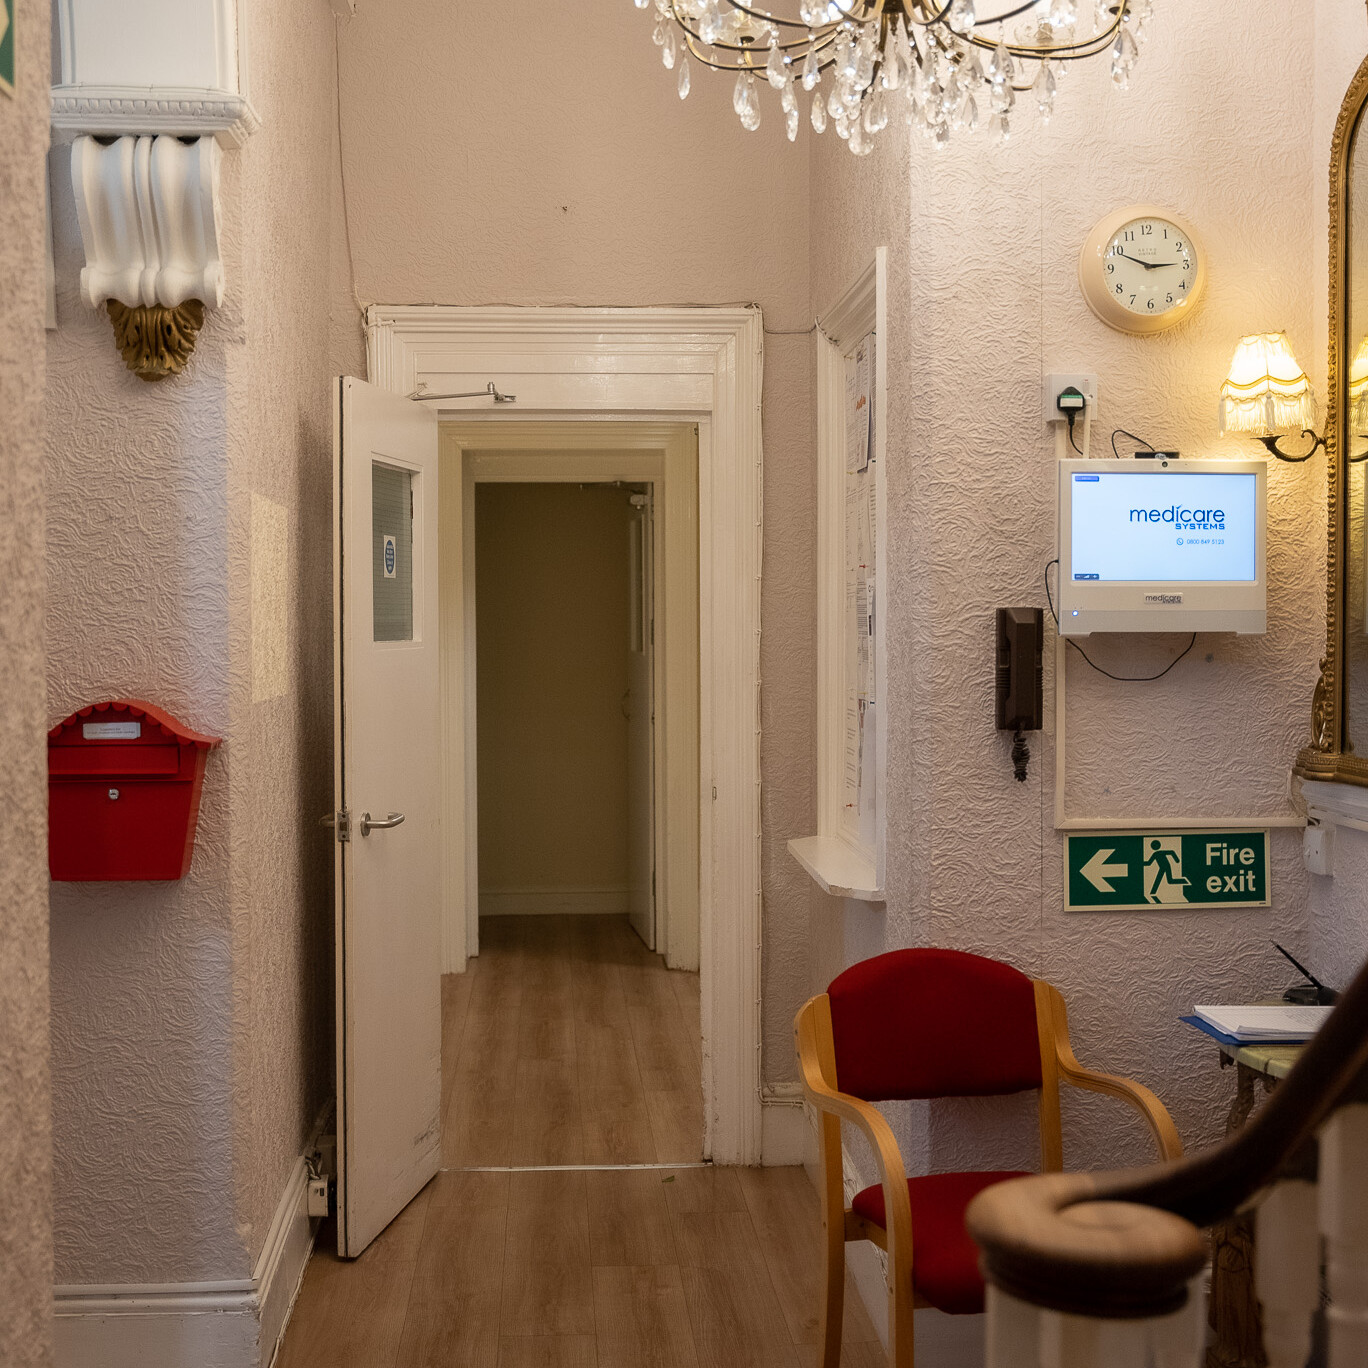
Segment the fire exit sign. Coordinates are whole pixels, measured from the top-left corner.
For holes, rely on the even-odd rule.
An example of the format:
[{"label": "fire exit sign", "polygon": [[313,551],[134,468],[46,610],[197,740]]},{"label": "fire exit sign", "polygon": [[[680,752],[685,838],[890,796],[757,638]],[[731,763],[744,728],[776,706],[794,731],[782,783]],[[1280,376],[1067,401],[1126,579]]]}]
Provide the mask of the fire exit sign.
[{"label": "fire exit sign", "polygon": [[1108,910],[1120,911],[1181,907],[1256,907],[1269,906],[1268,831],[1207,831],[1066,834],[1065,865],[1065,911]]},{"label": "fire exit sign", "polygon": [[0,92],[12,96],[14,92],[15,62],[14,5],[16,0],[0,0]]}]

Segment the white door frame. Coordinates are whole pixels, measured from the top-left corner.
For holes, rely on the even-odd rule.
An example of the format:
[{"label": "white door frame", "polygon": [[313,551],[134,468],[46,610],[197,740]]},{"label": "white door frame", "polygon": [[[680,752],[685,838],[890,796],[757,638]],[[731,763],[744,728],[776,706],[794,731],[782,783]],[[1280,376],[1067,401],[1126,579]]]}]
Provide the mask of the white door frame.
[{"label": "white door frame", "polygon": [[445,830],[464,833],[464,840],[446,842],[444,972],[460,972],[478,944],[479,897],[476,756],[477,699],[474,684],[477,664],[473,609],[477,571],[473,530],[474,484],[498,482],[640,482],[654,486],[658,534],[654,546],[654,582],[659,629],[654,645],[655,854],[658,889],[657,946],[671,969],[699,970],[698,703],[698,577],[696,424],[487,421],[479,414],[441,422],[443,590],[444,753],[452,758],[447,787]]},{"label": "white door frame", "polygon": [[759,308],[542,308],[437,306],[372,306],[366,315],[370,381],[403,394],[481,391],[491,382],[518,402],[495,407],[492,400],[436,402],[444,416],[475,409],[487,418],[698,423],[700,698],[700,917],[705,1153],[720,1164],[753,1164],[761,1161],[760,1038],[760,717],[759,708],[763,327]]}]

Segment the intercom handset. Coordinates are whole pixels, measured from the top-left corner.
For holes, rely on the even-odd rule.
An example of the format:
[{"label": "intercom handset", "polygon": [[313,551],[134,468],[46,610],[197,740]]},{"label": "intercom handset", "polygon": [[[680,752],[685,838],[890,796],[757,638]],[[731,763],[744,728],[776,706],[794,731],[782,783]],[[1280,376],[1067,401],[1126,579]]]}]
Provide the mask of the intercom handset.
[{"label": "intercom handset", "polygon": [[1041,729],[1043,716],[1043,610],[1038,607],[998,608],[996,622],[996,723],[999,730],[1014,731],[1015,737],[1011,755],[1017,780],[1025,782],[1030,753],[1023,733]]}]

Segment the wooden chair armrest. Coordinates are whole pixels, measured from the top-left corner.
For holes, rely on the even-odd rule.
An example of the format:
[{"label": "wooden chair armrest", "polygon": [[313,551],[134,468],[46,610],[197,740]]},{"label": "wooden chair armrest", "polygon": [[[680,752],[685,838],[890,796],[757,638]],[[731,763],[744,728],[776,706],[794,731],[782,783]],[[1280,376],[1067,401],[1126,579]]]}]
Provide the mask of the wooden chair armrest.
[{"label": "wooden chair armrest", "polygon": [[905,1187],[906,1179],[899,1149],[886,1118],[876,1107],[860,1098],[831,1089],[822,1081],[814,1082],[804,1079],[804,1093],[809,1102],[816,1110],[832,1113],[853,1124],[865,1135],[874,1151],[880,1170],[881,1179],[887,1183],[892,1176],[900,1177]]},{"label": "wooden chair armrest", "polygon": [[1117,1098],[1139,1111],[1146,1121],[1157,1143],[1161,1160],[1167,1161],[1182,1158],[1183,1148],[1169,1113],[1157,1096],[1149,1088],[1130,1079],[1085,1068],[1076,1059],[1069,1036],[1067,1007],[1059,991],[1043,980],[1036,980],[1038,1013],[1042,1013],[1042,1045],[1043,1057],[1049,1053],[1048,1040],[1053,1042],[1054,1065],[1061,1080],[1081,1089]]},{"label": "wooden chair armrest", "polygon": [[1078,1064],[1070,1049],[1068,1058],[1059,1058],[1060,1079],[1080,1089],[1117,1098],[1139,1111],[1148,1124],[1156,1141],[1161,1160],[1181,1159],[1183,1148],[1172,1119],[1164,1105],[1150,1089],[1134,1080],[1085,1068]]}]

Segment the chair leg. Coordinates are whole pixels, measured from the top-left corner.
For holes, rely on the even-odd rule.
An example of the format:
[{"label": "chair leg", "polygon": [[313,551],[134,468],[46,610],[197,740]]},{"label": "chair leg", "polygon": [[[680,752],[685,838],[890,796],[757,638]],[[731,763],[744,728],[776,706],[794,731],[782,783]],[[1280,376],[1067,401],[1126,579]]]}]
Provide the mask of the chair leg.
[{"label": "chair leg", "polygon": [[820,1322],[821,1368],[839,1368],[841,1353],[845,1275],[846,1214],[844,1196],[840,1119],[829,1112],[821,1116],[820,1140],[821,1170],[820,1204],[822,1229],[824,1283]]},{"label": "chair leg", "polygon": [[903,1268],[898,1260],[890,1256],[888,1278],[889,1368],[914,1368],[914,1301],[910,1269]]},{"label": "chair leg", "polygon": [[825,1223],[823,1234],[824,1287],[820,1322],[821,1368],[839,1368],[842,1342],[845,1271],[844,1234],[843,1219],[840,1226],[833,1220]]}]

